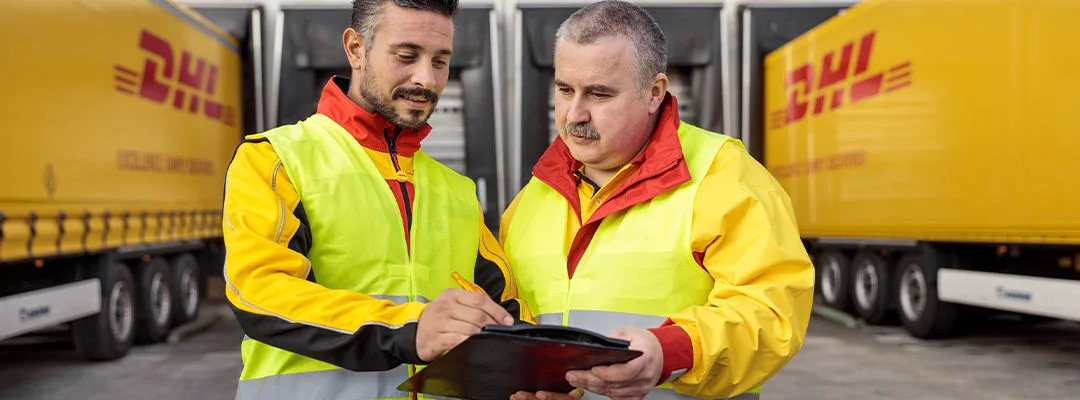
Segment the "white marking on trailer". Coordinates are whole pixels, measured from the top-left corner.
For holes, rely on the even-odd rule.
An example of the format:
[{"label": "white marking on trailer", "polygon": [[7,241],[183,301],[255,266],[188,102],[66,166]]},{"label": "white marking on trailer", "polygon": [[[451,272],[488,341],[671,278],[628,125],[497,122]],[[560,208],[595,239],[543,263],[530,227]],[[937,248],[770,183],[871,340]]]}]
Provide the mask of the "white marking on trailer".
[{"label": "white marking on trailer", "polygon": [[941,269],[938,274],[938,288],[939,298],[944,301],[1036,315],[1080,321],[1080,296],[1080,281],[1022,276],[997,273],[970,271],[951,269]]}]

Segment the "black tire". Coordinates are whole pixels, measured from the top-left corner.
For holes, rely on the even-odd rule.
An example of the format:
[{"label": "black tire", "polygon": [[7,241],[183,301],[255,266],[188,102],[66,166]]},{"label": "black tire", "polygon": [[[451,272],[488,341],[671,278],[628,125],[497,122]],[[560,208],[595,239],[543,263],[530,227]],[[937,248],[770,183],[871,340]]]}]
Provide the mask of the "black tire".
[{"label": "black tire", "polygon": [[171,288],[172,298],[172,316],[174,325],[179,325],[194,320],[197,316],[201,307],[202,297],[202,287],[200,283],[201,275],[197,259],[192,253],[183,253],[171,260],[172,284]]},{"label": "black tire", "polygon": [[928,339],[950,337],[957,333],[957,322],[960,309],[959,305],[940,301],[937,292],[937,275],[939,259],[935,256],[925,256],[921,254],[912,254],[902,258],[897,266],[895,278],[899,317],[904,327],[909,334],[917,338]]},{"label": "black tire", "polygon": [[103,258],[96,265],[90,268],[91,277],[97,277],[101,283],[101,309],[97,314],[78,319],[72,323],[72,335],[77,352],[87,359],[94,361],[105,361],[114,360],[125,356],[133,343],[135,326],[136,287],[134,277],[126,265]]},{"label": "black tire", "polygon": [[147,262],[142,262],[135,275],[138,288],[138,301],[136,305],[136,319],[137,323],[136,338],[137,343],[155,343],[163,341],[166,337],[171,327],[172,311],[172,274],[166,259],[161,257],[156,257]]},{"label": "black tire", "polygon": [[868,251],[860,251],[852,261],[852,301],[855,312],[869,325],[883,325],[895,323],[896,319],[895,307],[896,289],[888,263],[883,257]]},{"label": "black tire", "polygon": [[851,310],[851,273],[849,257],[839,251],[831,250],[824,250],[816,259],[815,269],[818,271],[820,284],[817,289],[825,305],[845,312]]}]

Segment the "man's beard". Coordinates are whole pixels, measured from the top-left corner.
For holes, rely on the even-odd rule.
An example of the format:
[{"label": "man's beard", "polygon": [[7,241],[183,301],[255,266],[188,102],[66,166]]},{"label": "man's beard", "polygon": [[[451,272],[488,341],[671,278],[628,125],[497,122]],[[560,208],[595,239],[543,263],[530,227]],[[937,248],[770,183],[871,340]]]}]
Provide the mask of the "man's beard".
[{"label": "man's beard", "polygon": [[[361,79],[359,90],[363,99],[374,107],[371,111],[382,116],[393,125],[406,129],[418,129],[425,126],[438,100],[438,96],[434,91],[416,88],[399,89],[388,94],[379,93],[379,87],[372,73],[363,73]],[[393,99],[405,95],[411,95],[425,98],[432,107],[427,110],[419,110],[409,109],[406,116],[399,115],[392,103]]]}]

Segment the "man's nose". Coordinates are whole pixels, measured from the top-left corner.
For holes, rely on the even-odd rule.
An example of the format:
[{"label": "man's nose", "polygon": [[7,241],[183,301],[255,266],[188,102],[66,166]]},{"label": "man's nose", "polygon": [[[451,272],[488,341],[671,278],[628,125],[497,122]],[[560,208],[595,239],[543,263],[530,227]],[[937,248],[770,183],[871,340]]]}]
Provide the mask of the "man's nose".
[{"label": "man's nose", "polygon": [[419,63],[413,72],[412,78],[413,84],[424,88],[433,89],[436,85],[436,76],[434,67],[429,63]]},{"label": "man's nose", "polygon": [[570,101],[568,105],[566,118],[568,123],[584,123],[589,121],[589,112],[583,100],[582,96],[574,96]]}]

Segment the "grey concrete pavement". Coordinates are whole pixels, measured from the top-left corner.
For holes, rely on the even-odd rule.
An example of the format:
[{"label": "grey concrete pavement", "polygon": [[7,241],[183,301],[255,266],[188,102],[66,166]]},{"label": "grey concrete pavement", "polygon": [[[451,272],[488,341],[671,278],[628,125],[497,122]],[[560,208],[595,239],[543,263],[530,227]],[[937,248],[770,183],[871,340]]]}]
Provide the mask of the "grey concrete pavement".
[{"label": "grey concrete pavement", "polygon": [[[0,348],[0,400],[44,399],[114,400],[123,399],[174,400],[233,399],[242,364],[239,355],[239,344],[243,335],[230,315],[221,319],[208,330],[179,343],[136,346],[126,357],[110,362],[94,363],[81,360],[69,343],[60,341],[26,346]],[[228,311],[220,303],[203,308],[204,312],[224,313]]]},{"label": "grey concrete pavement", "polygon": [[[1069,323],[995,325],[998,329],[984,329],[963,338],[923,343],[908,336],[898,327],[865,327],[851,330],[824,319],[814,318],[803,351],[768,385],[763,394],[763,399],[940,399],[946,400],[1027,399],[1076,399],[1080,390],[1080,325]],[[31,346],[0,347],[0,399],[84,399],[91,400],[134,399],[168,400],[232,399],[240,370],[239,347],[242,334],[232,317],[220,319],[210,330],[173,345],[138,346],[124,359],[106,363],[83,362],[64,342]],[[225,312],[220,304],[205,310]]]},{"label": "grey concrete pavement", "polygon": [[822,319],[814,319],[803,350],[763,391],[763,399],[936,399],[949,400],[1080,399],[1080,326],[1069,322],[1030,324],[1011,322],[986,323],[966,336],[950,340],[921,341],[909,336],[899,327],[868,327],[848,329]]}]

